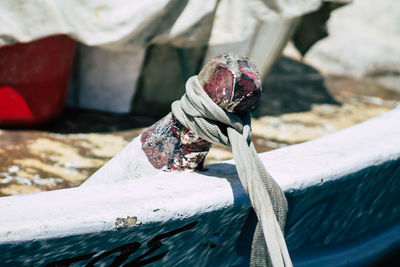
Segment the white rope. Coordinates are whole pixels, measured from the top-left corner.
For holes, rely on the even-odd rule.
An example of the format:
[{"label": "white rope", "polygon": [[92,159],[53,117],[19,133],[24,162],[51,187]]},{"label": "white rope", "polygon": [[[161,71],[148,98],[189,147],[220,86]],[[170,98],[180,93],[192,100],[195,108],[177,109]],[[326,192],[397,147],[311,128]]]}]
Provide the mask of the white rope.
[{"label": "white rope", "polygon": [[[198,136],[210,142],[224,145],[231,146],[240,180],[246,193],[249,197],[253,207],[257,215],[262,230],[272,266],[276,267],[292,265],[282,231],[285,222],[287,209],[287,202],[283,193],[279,187],[268,173],[258,156],[256,151],[251,141],[251,120],[249,112],[241,116],[236,115],[225,111],[212,101],[203,89],[198,81],[197,76],[193,76],[186,82],[186,93],[179,101],[175,101],[172,105],[172,112],[175,118]],[[227,135],[220,129],[221,123],[226,129]],[[264,266],[270,265],[268,260],[262,260]],[[258,266],[260,264],[252,263]]]}]

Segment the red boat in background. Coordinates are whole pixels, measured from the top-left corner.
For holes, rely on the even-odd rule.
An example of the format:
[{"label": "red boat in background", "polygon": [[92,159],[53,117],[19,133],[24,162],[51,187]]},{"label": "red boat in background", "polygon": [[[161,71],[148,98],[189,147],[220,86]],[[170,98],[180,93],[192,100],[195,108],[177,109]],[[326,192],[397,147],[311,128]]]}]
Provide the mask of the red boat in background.
[{"label": "red boat in background", "polygon": [[59,115],[64,108],[68,86],[76,45],[75,41],[64,35],[56,35],[37,40],[27,43],[19,43],[2,47],[0,49],[0,126],[14,126],[23,127],[35,125],[45,122]]}]

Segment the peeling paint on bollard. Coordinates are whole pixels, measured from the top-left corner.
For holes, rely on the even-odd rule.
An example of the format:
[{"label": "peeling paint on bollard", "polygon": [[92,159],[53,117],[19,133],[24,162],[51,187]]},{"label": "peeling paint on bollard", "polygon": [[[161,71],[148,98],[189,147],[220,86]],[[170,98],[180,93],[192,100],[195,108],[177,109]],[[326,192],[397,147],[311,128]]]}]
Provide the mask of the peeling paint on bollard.
[{"label": "peeling paint on bollard", "polygon": [[261,95],[261,81],[256,67],[249,58],[230,54],[226,54],[215,58],[203,68],[198,77],[200,83],[212,100],[225,110],[232,113],[239,113],[244,111],[253,109],[256,105]]},{"label": "peeling paint on bollard", "polygon": [[201,168],[205,157],[211,147],[211,143],[197,137],[189,130],[174,118],[172,114],[168,114],[168,115],[153,125],[141,135],[142,148],[152,165],[157,169],[170,170],[182,170],[187,168],[192,169]]},{"label": "peeling paint on bollard", "polygon": [[[255,66],[249,58],[231,54],[227,54],[216,57],[207,64],[198,75],[198,79],[203,88],[210,98],[218,105],[226,111],[239,114],[242,112],[253,109],[257,103],[261,95],[261,83],[258,72]],[[200,138],[184,126],[170,113],[165,117],[146,130],[141,136],[142,149],[146,155],[149,161],[156,169],[160,169],[168,171],[176,170],[199,169],[203,167],[204,160],[211,146],[209,142]]]}]

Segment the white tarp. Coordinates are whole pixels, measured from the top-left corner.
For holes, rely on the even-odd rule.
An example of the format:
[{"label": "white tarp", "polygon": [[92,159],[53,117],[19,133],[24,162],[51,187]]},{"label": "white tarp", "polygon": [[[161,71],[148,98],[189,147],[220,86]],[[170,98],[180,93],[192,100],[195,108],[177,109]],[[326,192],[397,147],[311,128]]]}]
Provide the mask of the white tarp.
[{"label": "white tarp", "polygon": [[140,0],[0,0],[0,46],[17,42],[26,42],[51,35],[66,34],[86,45],[105,48],[111,51],[96,48],[78,47],[80,68],[76,69],[79,74],[72,79],[68,101],[69,105],[85,108],[122,113],[130,112],[132,103],[146,48],[151,43],[167,43],[179,47],[200,47],[209,45],[204,62],[219,54],[231,52],[251,57],[263,75],[267,72],[282,50],[297,24],[298,17],[318,9],[324,0]]},{"label": "white tarp", "polygon": [[66,34],[83,43],[92,46],[99,46],[115,50],[129,50],[139,47],[144,47],[151,42],[169,42],[176,46],[192,47],[207,44],[216,45],[243,41],[251,36],[258,24],[269,20],[273,21],[284,18],[294,18],[315,10],[320,6],[322,0],[204,0],[200,1],[192,0],[147,0],[143,1],[123,0],[0,0],[0,46],[17,42],[26,42],[43,37],[56,34]]}]

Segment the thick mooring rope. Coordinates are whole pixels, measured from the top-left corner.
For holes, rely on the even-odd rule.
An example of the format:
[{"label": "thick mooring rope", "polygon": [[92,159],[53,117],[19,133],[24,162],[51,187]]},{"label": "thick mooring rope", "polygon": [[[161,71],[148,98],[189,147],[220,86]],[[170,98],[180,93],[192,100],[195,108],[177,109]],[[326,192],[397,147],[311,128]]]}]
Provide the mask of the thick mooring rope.
[{"label": "thick mooring rope", "polygon": [[[175,118],[198,136],[210,142],[224,145],[231,146],[240,180],[246,192],[257,215],[259,222],[256,229],[253,241],[250,266],[292,266],[290,258],[282,231],[283,231],[287,212],[287,201],[282,191],[266,170],[257,153],[251,141],[251,120],[249,112],[240,116],[225,111],[211,100],[198,81],[197,76],[193,76],[186,82],[186,94],[179,100],[172,103],[172,112]],[[221,130],[221,125],[226,128],[227,135]]]}]

